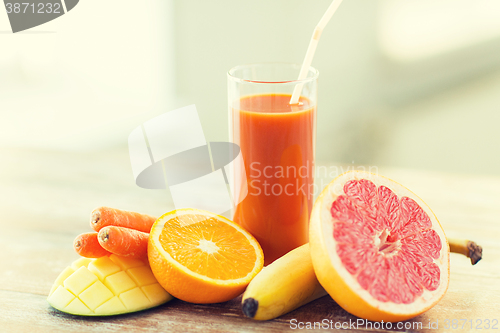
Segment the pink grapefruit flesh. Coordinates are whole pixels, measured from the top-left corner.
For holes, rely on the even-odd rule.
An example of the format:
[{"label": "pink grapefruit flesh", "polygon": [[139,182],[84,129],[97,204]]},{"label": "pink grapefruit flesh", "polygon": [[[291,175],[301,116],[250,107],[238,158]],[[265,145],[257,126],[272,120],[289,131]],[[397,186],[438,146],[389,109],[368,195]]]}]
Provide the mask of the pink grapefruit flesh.
[{"label": "pink grapefruit flesh", "polygon": [[319,281],[337,302],[351,313],[372,320],[403,320],[416,316],[434,305],[445,294],[449,280],[449,248],[443,231],[437,219],[430,209],[421,199],[399,184],[381,176],[360,172],[352,172],[340,176],[326,188],[315,203],[311,219],[311,247],[313,262]]}]

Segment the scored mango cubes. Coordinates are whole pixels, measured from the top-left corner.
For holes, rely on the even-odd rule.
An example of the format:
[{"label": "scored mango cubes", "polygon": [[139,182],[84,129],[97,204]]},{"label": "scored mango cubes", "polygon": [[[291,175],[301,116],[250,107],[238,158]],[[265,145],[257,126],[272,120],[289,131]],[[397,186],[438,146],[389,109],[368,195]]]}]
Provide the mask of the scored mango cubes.
[{"label": "scored mango cubes", "polygon": [[47,299],[50,305],[60,311],[76,315],[93,316],[101,316],[122,314],[151,308],[170,301],[173,297],[160,286],[147,263],[140,260],[111,255],[96,259],[82,258],[75,261],[60,274],[54,284]]}]

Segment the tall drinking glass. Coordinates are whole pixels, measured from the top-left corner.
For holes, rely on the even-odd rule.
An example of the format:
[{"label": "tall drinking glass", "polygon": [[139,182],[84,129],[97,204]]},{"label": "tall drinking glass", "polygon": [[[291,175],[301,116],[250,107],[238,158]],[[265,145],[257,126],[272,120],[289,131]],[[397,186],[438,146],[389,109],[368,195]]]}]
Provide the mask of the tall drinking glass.
[{"label": "tall drinking glass", "polygon": [[[239,200],[234,212],[233,220],[251,233],[259,242],[263,248],[266,265],[293,249],[308,242],[308,224],[313,202],[317,90],[318,71],[311,67],[306,78],[302,80],[297,80],[301,65],[277,63],[264,63],[238,66],[228,71],[228,97],[230,128],[230,140],[240,146],[244,165],[239,170],[235,170],[235,176],[245,175],[248,190],[243,200]],[[294,88],[298,84],[302,85],[302,92],[298,104],[294,105],[289,104]]]}]

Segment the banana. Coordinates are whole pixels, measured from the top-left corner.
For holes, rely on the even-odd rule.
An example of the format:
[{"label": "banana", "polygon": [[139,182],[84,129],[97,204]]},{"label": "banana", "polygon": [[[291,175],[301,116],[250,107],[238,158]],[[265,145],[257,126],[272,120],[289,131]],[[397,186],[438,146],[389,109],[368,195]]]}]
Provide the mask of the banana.
[{"label": "banana", "polygon": [[[327,294],[316,278],[310,255],[309,244],[305,244],[289,252],[261,270],[249,284],[242,298],[242,311],[248,317],[258,320],[268,320],[276,318]],[[482,247],[469,240],[448,239],[451,252],[463,254],[471,259],[472,266],[476,264],[482,258]]]},{"label": "banana", "polygon": [[248,317],[258,320],[269,320],[278,317],[327,294],[318,281],[314,272],[308,243],[291,251],[264,268],[257,275],[250,283],[245,292],[242,299],[242,311]]},{"label": "banana", "polygon": [[466,256],[471,259],[471,264],[474,265],[482,259],[482,247],[478,245],[474,242],[469,240],[457,239],[449,238],[448,240],[451,252],[458,253],[462,254]]}]

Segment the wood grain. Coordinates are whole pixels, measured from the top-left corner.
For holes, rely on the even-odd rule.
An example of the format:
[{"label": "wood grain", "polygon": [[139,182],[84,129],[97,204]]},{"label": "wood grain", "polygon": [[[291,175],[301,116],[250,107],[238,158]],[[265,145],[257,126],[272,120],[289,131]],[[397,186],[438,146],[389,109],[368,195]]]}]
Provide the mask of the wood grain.
[{"label": "wood grain", "polygon": [[[158,216],[172,208],[172,201],[167,191],[141,189],[135,186],[126,149],[97,153],[62,153],[9,149],[0,149],[2,163],[0,167],[0,263],[0,332],[242,332],[279,332],[292,330],[289,322],[294,319],[300,322],[357,322],[357,318],[344,311],[328,295],[273,321],[257,322],[244,317],[240,307],[241,297],[225,303],[208,305],[195,305],[176,300],[154,309],[132,314],[113,317],[85,318],[63,314],[51,308],[45,300],[56,275],[78,257],[72,249],[72,241],[78,233],[89,231],[89,215],[93,208],[103,205],[142,212]],[[421,171],[380,168],[379,172],[407,186],[431,206],[441,222],[448,236],[472,239],[484,247],[484,259],[474,266],[463,256],[451,254],[451,278],[447,295],[433,308],[408,323],[422,322],[423,330],[406,330],[429,332],[445,331],[443,322],[447,319],[500,319],[500,178],[447,174]],[[316,178],[321,188],[336,175],[332,172]],[[402,332],[406,329],[380,330],[360,327],[361,332]],[[429,322],[439,322],[440,330],[431,330],[427,328]],[[471,330],[469,325],[463,332],[488,330]],[[327,167],[335,166],[340,171],[340,166],[328,163]]]}]

